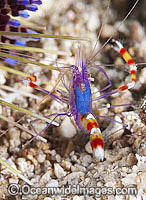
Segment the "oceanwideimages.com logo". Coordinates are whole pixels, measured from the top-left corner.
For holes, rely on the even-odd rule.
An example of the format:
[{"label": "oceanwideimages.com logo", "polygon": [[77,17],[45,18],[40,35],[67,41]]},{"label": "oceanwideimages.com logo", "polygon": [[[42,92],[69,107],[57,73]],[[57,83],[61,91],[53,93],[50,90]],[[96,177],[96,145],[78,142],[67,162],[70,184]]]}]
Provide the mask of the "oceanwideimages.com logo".
[{"label": "oceanwideimages.com logo", "polygon": [[15,196],[20,194],[21,195],[48,195],[46,194],[55,195],[88,195],[93,196],[100,197],[103,195],[137,195],[137,189],[133,187],[124,188],[116,187],[118,188],[106,187],[92,187],[86,188],[88,187],[82,187],[78,184],[75,186],[70,185],[61,187],[33,187],[26,184],[22,186],[20,186],[17,184],[13,183],[8,186],[8,193],[11,195]]}]

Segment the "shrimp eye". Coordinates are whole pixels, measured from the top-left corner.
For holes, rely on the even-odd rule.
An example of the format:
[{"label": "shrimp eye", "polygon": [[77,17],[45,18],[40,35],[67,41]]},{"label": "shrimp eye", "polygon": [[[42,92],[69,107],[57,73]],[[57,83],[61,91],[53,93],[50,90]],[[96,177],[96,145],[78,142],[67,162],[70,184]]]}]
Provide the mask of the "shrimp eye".
[{"label": "shrimp eye", "polygon": [[75,74],[73,77],[74,81],[76,78]]}]

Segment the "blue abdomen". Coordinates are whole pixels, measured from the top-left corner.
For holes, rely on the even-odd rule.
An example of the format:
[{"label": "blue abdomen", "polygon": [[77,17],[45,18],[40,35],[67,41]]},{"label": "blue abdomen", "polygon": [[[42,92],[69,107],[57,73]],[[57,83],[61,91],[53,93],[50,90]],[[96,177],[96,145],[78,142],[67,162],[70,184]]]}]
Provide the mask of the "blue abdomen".
[{"label": "blue abdomen", "polygon": [[79,85],[77,85],[74,91],[75,96],[75,100],[76,108],[77,112],[78,112],[82,115],[89,112],[92,112],[91,95],[91,90],[88,82],[87,84],[86,82],[85,87],[83,92],[79,89]]}]

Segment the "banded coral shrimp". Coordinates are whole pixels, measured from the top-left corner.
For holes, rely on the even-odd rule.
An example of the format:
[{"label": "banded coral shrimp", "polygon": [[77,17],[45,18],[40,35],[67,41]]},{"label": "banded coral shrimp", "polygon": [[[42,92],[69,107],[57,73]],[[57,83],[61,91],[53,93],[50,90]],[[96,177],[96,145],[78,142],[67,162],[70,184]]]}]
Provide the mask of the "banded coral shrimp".
[{"label": "banded coral shrimp", "polygon": [[[71,64],[73,63],[72,61]],[[58,62],[59,64],[59,61]],[[63,80],[63,79],[62,78],[62,80]],[[40,95],[40,92],[39,93]]]},{"label": "banded coral shrimp", "polygon": [[[52,114],[46,117],[50,117],[55,115],[53,121],[60,116],[65,115],[69,117],[74,116],[77,126],[82,130],[86,132],[90,132],[90,141],[95,157],[100,160],[104,160],[104,144],[102,135],[92,111],[92,106],[91,102],[97,100],[101,99],[126,90],[132,88],[135,84],[136,78],[135,80],[137,68],[133,60],[129,54],[124,48],[121,43],[113,39],[112,42],[116,44],[116,47],[113,46],[114,49],[119,52],[130,67],[131,75],[131,82],[107,93],[98,97],[93,100],[92,97],[90,86],[87,73],[87,69],[89,68],[89,64],[96,55],[96,54],[92,56],[89,60],[85,61],[86,59],[82,52],[79,49],[76,62],[77,64],[69,67],[69,71],[72,71],[72,83],[70,84],[70,88],[66,88],[65,83],[64,86],[69,93],[67,99],[65,94],[60,91],[58,91],[63,97],[59,97],[44,89],[39,86],[35,83],[38,79],[35,75],[29,77],[23,82],[27,85],[38,90],[46,93],[56,101],[60,101],[69,105],[69,109],[68,113]],[[100,66],[96,65],[91,67],[101,70],[109,84],[98,92],[101,92],[107,89],[111,86],[111,82],[106,73]],[[115,120],[110,119],[105,116],[97,116],[99,117],[108,119],[116,122],[121,124],[123,124]],[[51,123],[41,131],[38,135],[45,131],[49,127]],[[118,107],[118,105],[112,105],[108,108]],[[31,125],[34,131],[37,132],[34,127],[31,122]],[[81,67],[81,71],[79,71],[79,67]],[[101,107],[106,109],[106,106]],[[125,104],[119,106],[126,106]],[[132,10],[135,7],[133,6]],[[107,41],[109,41],[110,37]],[[122,125],[126,126],[125,124]]]},{"label": "banded coral shrimp", "polygon": [[[28,28],[29,27],[34,28],[32,23],[25,25],[26,21],[23,25],[23,19],[28,18],[29,17],[28,10],[35,12],[38,8],[38,6],[42,4],[42,0],[12,0],[8,1],[4,0],[0,2],[0,32],[1,36],[0,38],[1,42],[0,46],[1,50],[0,55],[6,64],[13,66],[13,68],[10,68],[1,64],[0,68],[2,69],[1,76],[5,70],[10,73],[19,75],[24,77],[28,76],[27,74],[17,70],[13,69],[18,62],[21,61],[28,63],[34,64],[34,62],[34,61],[19,57],[23,55],[17,52],[20,50],[27,51],[46,52],[56,54],[65,55],[67,54],[61,51],[47,50],[37,48],[25,47],[27,41],[34,41],[32,40],[38,41],[41,35],[35,31]],[[29,94],[24,92],[20,92],[15,88],[1,85],[1,95],[0,103],[3,105],[21,112],[32,116],[37,118],[41,118],[49,122],[51,121],[40,116],[35,113],[28,110],[12,104],[8,102],[13,102],[14,98],[19,94],[37,99],[37,96]],[[25,127],[18,123],[22,120],[25,116],[24,116],[15,123],[15,121],[8,118],[9,112],[10,110],[6,108],[5,113],[6,116],[0,115],[1,121],[2,121],[1,125],[1,129],[0,131],[3,135],[7,132],[12,129],[12,127],[6,128],[6,124],[9,123],[26,132],[35,136],[37,135],[32,132]],[[19,177],[30,185],[33,183],[31,182],[16,170],[8,164],[2,159],[0,157],[0,163],[3,165]],[[43,37],[47,37],[70,39],[68,38],[75,40],[80,38],[79,37],[61,36],[62,35],[57,36],[45,34]],[[3,89],[13,92],[9,96],[2,92]],[[2,85],[6,80],[2,75],[0,79]],[[36,137],[36,138],[44,142],[48,142],[40,136]],[[12,146],[16,148],[11,151],[16,150],[17,146],[15,141]],[[22,19],[18,18],[17,19],[18,15],[24,18]],[[38,65],[36,61],[34,65]],[[6,97],[7,101],[3,101]],[[3,124],[3,120],[7,122]],[[16,135],[19,134],[16,130]],[[3,129],[6,130],[7,131],[3,131]],[[22,23],[19,22],[22,21]],[[42,65],[45,66],[45,64]],[[37,28],[40,29],[42,28]],[[4,44],[7,43],[9,44]]]}]

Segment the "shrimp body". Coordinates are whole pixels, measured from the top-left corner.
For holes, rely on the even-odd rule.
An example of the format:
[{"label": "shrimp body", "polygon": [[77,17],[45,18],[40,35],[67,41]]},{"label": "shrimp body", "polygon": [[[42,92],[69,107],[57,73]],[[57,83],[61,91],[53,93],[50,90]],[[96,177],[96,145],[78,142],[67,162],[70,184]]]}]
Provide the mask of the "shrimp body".
[{"label": "shrimp body", "polygon": [[72,109],[71,107],[74,117],[75,115],[75,120],[78,127],[85,132],[89,133],[90,135],[90,142],[93,152],[94,156],[99,160],[103,161],[104,157],[104,142],[100,129],[99,129],[97,121],[92,113],[92,95],[90,85],[88,78],[87,68],[88,66],[86,62],[84,65],[82,61],[82,69],[80,73],[79,70],[77,66],[72,66],[74,67],[72,79],[72,93],[71,97],[72,105]]},{"label": "shrimp body", "polygon": [[91,108],[92,104],[90,103],[91,101],[91,92],[90,85],[87,83],[83,84],[85,83],[79,83],[74,90],[75,97],[75,101],[77,112],[78,113],[82,114],[81,115],[85,114],[89,112],[91,112],[92,109]]}]

